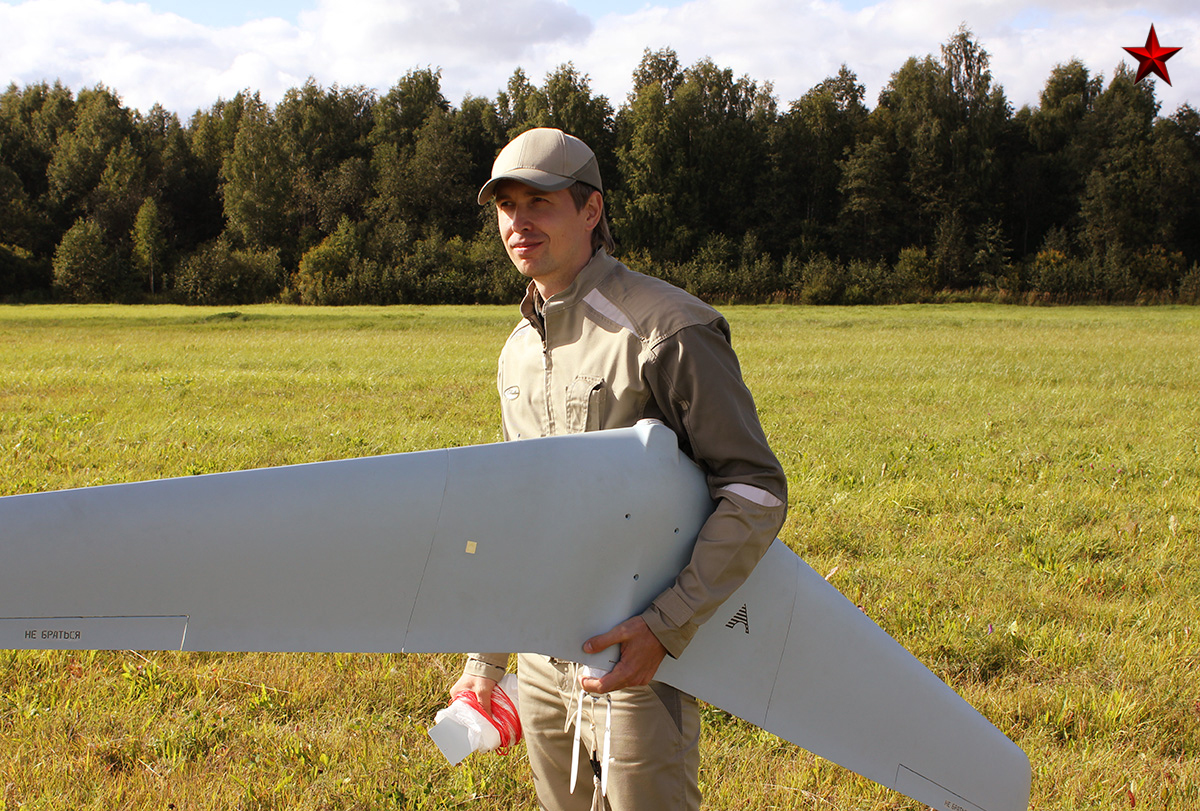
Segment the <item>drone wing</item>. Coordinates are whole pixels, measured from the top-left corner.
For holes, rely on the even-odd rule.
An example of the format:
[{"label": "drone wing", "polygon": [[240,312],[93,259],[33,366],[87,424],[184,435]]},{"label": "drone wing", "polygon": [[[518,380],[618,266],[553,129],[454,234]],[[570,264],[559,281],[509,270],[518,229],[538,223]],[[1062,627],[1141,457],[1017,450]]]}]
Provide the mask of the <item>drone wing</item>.
[{"label": "drone wing", "polygon": [[[633,428],[515,442],[51,492],[0,498],[0,648],[391,652],[534,651],[609,669],[617,652],[584,655],[581,642],[644,610],[685,565],[700,526],[713,508],[702,473],[678,450],[674,433],[659,424],[641,423]],[[700,631],[681,659],[665,661],[657,677],[853,771],[943,811],[1024,811],[1028,805],[1031,769],[1024,753],[778,540],[745,584]]]}]

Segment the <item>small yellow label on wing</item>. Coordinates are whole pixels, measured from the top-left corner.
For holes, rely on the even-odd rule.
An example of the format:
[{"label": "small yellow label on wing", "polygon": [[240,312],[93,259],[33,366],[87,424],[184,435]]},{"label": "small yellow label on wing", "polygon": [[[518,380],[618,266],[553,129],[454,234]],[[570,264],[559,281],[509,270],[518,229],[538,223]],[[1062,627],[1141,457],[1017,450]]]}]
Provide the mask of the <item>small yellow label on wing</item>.
[{"label": "small yellow label on wing", "polygon": [[475,554],[477,547],[477,543],[473,541],[469,541],[466,545],[466,549],[465,550],[467,554]]}]

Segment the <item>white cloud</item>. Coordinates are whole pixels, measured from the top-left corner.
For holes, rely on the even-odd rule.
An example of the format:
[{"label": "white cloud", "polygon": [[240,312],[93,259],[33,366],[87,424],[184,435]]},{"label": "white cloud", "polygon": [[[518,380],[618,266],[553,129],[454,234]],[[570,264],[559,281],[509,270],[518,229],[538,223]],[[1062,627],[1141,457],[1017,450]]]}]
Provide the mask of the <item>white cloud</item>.
[{"label": "white cloud", "polygon": [[1163,44],[1185,47],[1168,64],[1175,87],[1159,82],[1157,93],[1167,113],[1191,98],[1200,99],[1200,21],[1189,0],[1163,0],[1151,13],[1135,0],[1070,0],[1015,3],[998,0],[887,0],[867,5],[858,0],[671,0],[675,6],[650,5],[628,14],[607,13],[593,21],[561,0],[511,0],[503,5],[482,0],[323,0],[294,24],[276,17],[224,28],[199,25],[172,14],[156,13],[147,4],[93,0],[29,0],[0,4],[0,80],[23,83],[60,78],[73,89],[103,82],[121,93],[126,103],[144,110],[156,101],[183,114],[249,87],[271,102],[312,75],[321,85],[365,85],[384,92],[409,70],[426,66],[441,69],[444,93],[456,104],[466,93],[494,97],[518,66],[535,82],[567,60],[591,77],[593,89],[620,106],[644,48],[672,47],[686,66],[707,55],[720,66],[773,85],[783,106],[846,64],[866,86],[869,105],[908,56],[939,55],[941,46],[964,22],[992,56],[992,73],[1015,106],[1034,103],[1053,66],[1078,56],[1093,72],[1109,76],[1125,55],[1120,46],[1142,44],[1152,21]]},{"label": "white cloud", "polygon": [[324,0],[316,10],[301,15],[301,25],[313,32],[320,69],[341,84],[365,84],[385,90],[410,69],[427,66],[443,70],[443,85],[452,101],[457,102],[464,92],[492,96],[516,66],[530,61],[533,50],[546,43],[581,44],[593,29],[587,17],[556,0],[512,0],[502,4],[481,0]]},{"label": "white cloud", "polygon": [[[591,74],[598,89],[622,99],[643,47],[672,46],[686,65],[709,55],[719,64],[761,81],[770,80],[782,105],[796,99],[845,63],[866,86],[868,104],[874,105],[879,93],[908,57],[939,56],[941,47],[963,23],[990,54],[993,80],[1003,85],[1013,107],[1035,103],[1053,67],[1077,56],[1093,72],[1109,77],[1121,59],[1133,63],[1120,46],[1142,44],[1151,21],[1136,4],[1108,0],[1109,9],[1095,9],[1090,0],[1070,0],[1064,3],[1014,3],[991,0],[885,0],[854,11],[830,0],[783,4],[765,0],[695,0],[672,9],[658,9],[618,20],[601,18],[592,40],[599,49],[619,55],[620,73],[608,62],[576,57],[576,64]],[[1186,47],[1168,63],[1175,87],[1159,82],[1157,95],[1168,113],[1190,98],[1200,100],[1200,49]],[[1190,9],[1168,14],[1159,9],[1155,24],[1163,45],[1200,45],[1200,19]]]},{"label": "white cloud", "polygon": [[31,0],[15,5],[0,6],[0,76],[19,83],[61,80],[73,89],[103,83],[121,94],[125,104],[145,110],[157,101],[184,115],[247,87],[263,90],[265,96],[275,98],[307,76],[305,46],[308,35],[279,18],[259,20],[233,28],[219,29],[198,25],[173,14],[154,13],[147,5],[93,0]]}]

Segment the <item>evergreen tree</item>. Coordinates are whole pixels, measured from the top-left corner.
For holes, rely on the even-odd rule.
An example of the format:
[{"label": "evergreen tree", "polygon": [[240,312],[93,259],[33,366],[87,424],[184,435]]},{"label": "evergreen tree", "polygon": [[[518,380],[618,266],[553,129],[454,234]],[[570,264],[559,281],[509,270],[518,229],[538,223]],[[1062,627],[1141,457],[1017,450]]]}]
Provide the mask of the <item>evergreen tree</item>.
[{"label": "evergreen tree", "polygon": [[20,88],[11,84],[0,100],[0,163],[14,172],[30,201],[41,208],[46,206],[45,196],[49,193],[49,178],[47,170],[55,152],[60,135],[72,128],[75,112],[75,102],[72,92],[57,82],[52,86],[43,82]]},{"label": "evergreen tree", "polygon": [[50,224],[30,199],[24,188],[19,176],[9,167],[0,165],[0,243],[19,248],[33,256],[41,242],[43,233],[50,229]]},{"label": "evergreen tree", "polygon": [[850,155],[858,139],[864,134],[868,113],[863,103],[865,88],[844,64],[836,76],[827,78],[792,104],[771,131],[772,184],[763,191],[770,194],[770,207],[773,217],[774,250],[794,253],[806,259],[811,253],[835,251],[834,231],[840,209],[843,160]]},{"label": "evergreen tree", "polygon": [[295,235],[288,232],[292,169],[271,110],[256,95],[245,100],[233,146],[222,165],[222,192],[227,230],[237,244],[252,250],[278,250],[283,256],[292,257],[296,252]]},{"label": "evergreen tree", "polygon": [[581,139],[593,149],[601,166],[608,167],[613,164],[614,155],[613,108],[606,97],[593,95],[590,84],[590,78],[585,74],[580,74],[571,63],[566,63],[547,75],[541,92],[545,100],[541,113],[533,123],[537,126],[556,127]]},{"label": "evergreen tree", "polygon": [[1195,223],[1194,189],[1198,178],[1196,138],[1188,135],[1189,110],[1180,109],[1177,120],[1157,119],[1159,104],[1155,98],[1153,82],[1135,82],[1133,71],[1121,62],[1107,88],[1097,98],[1094,114],[1087,123],[1098,146],[1096,160],[1087,176],[1081,202],[1081,238],[1099,274],[1102,295],[1125,300],[1148,292],[1174,289],[1185,269],[1186,257],[1178,246],[1192,247],[1186,240],[1195,238],[1184,225]]},{"label": "evergreen tree", "polygon": [[133,117],[114,92],[102,86],[80,91],[74,106],[74,114],[68,129],[59,132],[47,170],[49,204],[56,221],[71,223],[81,216],[92,216],[99,201],[102,208],[109,202],[102,196],[98,201],[94,194],[106,172],[114,182],[123,171],[132,177],[137,172],[129,165],[135,160],[130,140],[133,129]]},{"label": "evergreen tree", "polygon": [[92,220],[81,218],[65,234],[55,253],[53,261],[54,286],[60,295],[68,300],[80,303],[118,301],[127,299],[129,291],[124,282],[120,260],[108,243],[100,226]]},{"label": "evergreen tree", "polygon": [[374,107],[374,127],[370,137],[371,144],[376,147],[389,143],[395,144],[401,152],[412,146],[418,131],[432,112],[449,113],[452,107],[441,91],[441,70],[426,69],[410,70]]},{"label": "evergreen tree", "polygon": [[[880,129],[895,138],[896,149],[906,169],[903,185],[912,197],[905,209],[910,214],[899,225],[912,244],[935,245],[946,286],[963,287],[978,283],[962,257],[969,256],[968,234],[1000,214],[1004,197],[1000,182],[1007,173],[1000,159],[999,148],[1006,135],[1011,113],[1001,87],[992,87],[988,53],[961,27],[942,48],[940,61],[928,55],[922,60],[910,58],[881,93],[879,106],[872,117]],[[902,246],[892,245],[891,256]]]},{"label": "evergreen tree", "polygon": [[1168,118],[1156,120],[1153,135],[1156,158],[1162,169],[1163,186],[1158,193],[1164,205],[1160,206],[1160,232],[1192,263],[1200,262],[1200,199],[1195,190],[1200,187],[1200,112],[1186,103]]},{"label": "evergreen tree", "polygon": [[218,181],[219,163],[211,172],[193,149],[192,140],[176,115],[155,104],[146,115],[135,117],[135,132],[146,170],[147,185],[146,194],[155,198],[161,230],[169,248],[189,251],[205,241],[216,237],[224,228]]},{"label": "evergreen tree", "polygon": [[321,89],[311,78],[302,88],[290,90],[275,109],[273,130],[278,134],[287,165],[291,168],[289,195],[285,211],[289,236],[299,241],[291,250],[302,252],[334,230],[343,217],[362,219],[370,192],[369,162],[370,154],[369,137],[373,128],[374,94],[362,87]]},{"label": "evergreen tree", "polygon": [[[689,196],[682,182],[689,165],[689,135],[674,115],[675,89],[684,81],[681,73],[647,79],[651,71],[638,68],[644,77],[619,119],[622,145],[618,150],[618,170],[624,185],[608,196],[617,236],[629,248],[646,250],[659,260],[683,259],[694,246],[694,232],[687,224],[695,214],[695,200]],[[661,52],[653,55],[647,52],[643,59],[643,66],[652,60],[656,67],[677,62],[672,51],[668,60]]]},{"label": "evergreen tree", "polygon": [[505,141],[510,140],[528,129],[539,126],[545,112],[546,98],[529,80],[523,69],[517,67],[509,80],[505,90],[500,91],[497,96],[497,105],[500,122],[506,133]]},{"label": "evergreen tree", "polygon": [[132,230],[137,212],[146,196],[149,186],[145,162],[129,137],[124,137],[108,154],[102,174],[91,194],[90,215],[104,230],[109,240],[115,244],[125,241]]},{"label": "evergreen tree", "polygon": [[197,110],[190,118],[186,132],[188,161],[184,174],[184,185],[178,189],[159,189],[173,230],[182,246],[190,250],[221,235],[226,227],[222,169],[226,160],[233,151],[240,122],[246,110],[259,103],[258,96],[240,92],[229,100],[219,99],[208,110]]},{"label": "evergreen tree", "polygon": [[647,250],[659,260],[680,261],[694,254],[709,235],[725,235],[740,240],[747,232],[763,229],[768,206],[758,193],[769,177],[768,133],[777,115],[770,85],[761,86],[745,76],[735,80],[731,71],[704,59],[665,82],[645,80],[657,69],[670,64],[670,58],[648,52],[639,71],[642,83],[620,125],[627,143],[618,151],[618,163],[624,184],[620,198],[619,234],[633,248]]},{"label": "evergreen tree", "polygon": [[463,148],[467,161],[466,176],[469,183],[481,186],[490,173],[495,157],[506,142],[496,105],[487,98],[468,96],[463,101],[459,109],[451,113],[455,139]]},{"label": "evergreen tree", "polygon": [[1159,105],[1155,99],[1152,82],[1135,82],[1133,72],[1122,62],[1105,90],[1097,99],[1095,109],[1086,126],[1096,145],[1095,157],[1087,175],[1081,201],[1082,237],[1091,254],[1098,260],[1110,253],[1122,253],[1146,248],[1156,240],[1161,201],[1158,193],[1159,179],[1151,138]]},{"label": "evergreen tree", "polygon": [[1157,300],[1195,286],[1182,280],[1200,253],[1200,115],[1188,105],[1161,116],[1152,81],[1138,82],[1123,64],[1107,85],[1077,60],[1054,67],[1036,105],[1013,113],[991,74],[989,54],[964,26],[933,54],[901,64],[868,113],[863,87],[846,65],[778,112],[771,86],[703,60],[684,68],[673,49],[646,50],[632,75],[632,91],[617,110],[571,62],[558,66],[538,87],[518,68],[495,99],[468,96],[457,109],[444,97],[438,70],[413,69],[380,98],[366,88],[322,88],[310,79],[272,107],[248,91],[193,113],[186,126],[158,104],[142,115],[124,107],[116,92],[100,85],[74,95],[60,84],[11,85],[0,98],[0,297],[27,297],[50,284],[71,300],[118,300],[170,288],[167,257],[177,257],[178,293],[191,301],[259,300],[280,290],[286,269],[344,266],[322,298],[360,301],[506,300],[518,289],[495,240],[493,214],[472,201],[498,150],[513,136],[533,126],[557,126],[588,141],[605,168],[606,200],[626,260],[717,299],[759,300],[782,293],[810,301],[862,302],[909,299],[942,288],[979,288],[1014,296],[1023,282],[1059,301],[1090,298]]},{"label": "evergreen tree", "polygon": [[133,248],[132,255],[135,266],[148,281],[149,291],[152,295],[163,289],[162,275],[167,246],[167,241],[163,233],[158,207],[153,197],[146,197],[136,215],[132,237]]},{"label": "evergreen tree", "polygon": [[1024,131],[1024,148],[1016,166],[1013,188],[1012,229],[1022,253],[1029,253],[1041,246],[1049,230],[1055,226],[1071,231],[1078,230],[1080,198],[1086,177],[1095,159],[1098,145],[1094,143],[1086,124],[1103,86],[1102,77],[1092,75],[1080,61],[1072,60],[1054,67],[1039,97],[1041,103],[1034,111],[1024,110],[1017,118],[1017,126]]},{"label": "evergreen tree", "polygon": [[[494,108],[485,100],[470,100],[464,103],[467,114],[456,114],[440,92],[440,72],[414,70],[377,104],[374,129],[370,135],[372,194],[368,209],[369,226],[363,240],[363,258],[380,267],[394,269],[400,267],[422,237],[441,239],[446,235],[468,236],[476,230],[478,213],[473,199],[479,177],[490,169],[499,130]],[[399,295],[396,284],[383,284],[388,296]],[[476,162],[487,164],[476,169]]]},{"label": "evergreen tree", "polygon": [[840,165],[839,187],[843,200],[838,226],[847,253],[858,258],[873,259],[887,256],[900,245],[921,245],[912,235],[903,233],[901,224],[904,220],[905,198],[897,181],[899,160],[883,135],[877,135],[870,140],[860,142]]}]

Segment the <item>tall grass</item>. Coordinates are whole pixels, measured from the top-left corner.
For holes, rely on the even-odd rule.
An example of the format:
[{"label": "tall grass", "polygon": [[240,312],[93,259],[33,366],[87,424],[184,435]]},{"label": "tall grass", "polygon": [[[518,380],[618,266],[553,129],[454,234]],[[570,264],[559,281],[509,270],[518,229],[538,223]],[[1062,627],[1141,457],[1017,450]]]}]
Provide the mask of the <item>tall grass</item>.
[{"label": "tall grass", "polygon": [[[1034,765],[1033,808],[1200,808],[1200,645],[1200,383],[1200,311],[1182,308],[1017,309],[989,306],[886,308],[728,308],[736,346],[769,436],[788,473],[790,512],[783,539],[1025,749]],[[228,311],[163,307],[0,308],[0,494],[483,442],[498,440],[494,355],[514,320],[510,308],[454,307],[317,310],[275,306]],[[445,765],[424,732],[459,666],[457,657],[0,652],[0,811],[19,808],[500,809],[534,806],[523,756],[473,757],[456,769]],[[707,808],[896,809],[914,804],[712,708],[705,708],[703,785]]]}]

